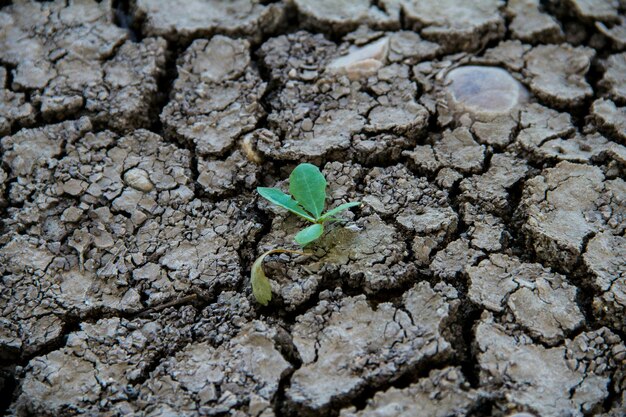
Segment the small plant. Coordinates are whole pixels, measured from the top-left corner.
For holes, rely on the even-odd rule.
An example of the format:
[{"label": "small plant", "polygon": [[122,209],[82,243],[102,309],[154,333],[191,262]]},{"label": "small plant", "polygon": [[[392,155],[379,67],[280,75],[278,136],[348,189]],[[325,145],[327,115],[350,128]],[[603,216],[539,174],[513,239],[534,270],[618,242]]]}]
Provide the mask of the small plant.
[{"label": "small plant", "polygon": [[[304,163],[297,166],[291,173],[289,181],[289,191],[291,195],[287,194],[276,188],[258,187],[257,190],[260,195],[272,203],[293,213],[313,224],[303,229],[295,235],[295,241],[303,247],[320,238],[324,232],[324,223],[331,221],[339,221],[334,216],[352,207],[360,206],[361,202],[351,202],[343,204],[324,213],[326,198],[326,190],[327,182],[318,168],[312,164]],[[265,305],[271,300],[271,286],[262,268],[264,257],[274,253],[292,253],[305,255],[305,253],[283,249],[274,249],[263,254],[254,262],[251,272],[251,280],[254,297],[260,304]]]},{"label": "small plant", "polygon": [[332,216],[352,207],[359,206],[361,202],[352,202],[343,204],[323,214],[325,206],[327,182],[318,168],[312,164],[304,163],[297,166],[291,173],[289,183],[289,190],[291,196],[276,188],[258,187],[257,190],[260,195],[272,203],[287,210],[314,224],[302,230],[295,237],[295,241],[303,247],[319,238],[324,233],[324,223],[333,220],[339,220]]}]

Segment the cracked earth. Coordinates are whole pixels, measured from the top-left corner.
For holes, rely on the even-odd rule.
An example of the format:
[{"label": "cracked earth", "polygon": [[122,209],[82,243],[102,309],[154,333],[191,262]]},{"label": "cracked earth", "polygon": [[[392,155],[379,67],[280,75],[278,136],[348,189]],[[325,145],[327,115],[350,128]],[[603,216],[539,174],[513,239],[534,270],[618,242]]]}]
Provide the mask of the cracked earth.
[{"label": "cracked earth", "polygon": [[[0,413],[9,416],[228,416],[239,417],[588,416],[619,417],[626,414],[626,8],[625,0],[129,0],[3,0],[0,11]],[[264,265],[275,295],[267,308],[255,303],[248,278],[254,258],[270,249],[290,247],[303,222],[259,198],[256,186],[286,187],[288,174],[301,161],[318,164],[329,182],[328,207],[355,200],[364,202],[309,249],[309,256],[280,254],[269,257]]]}]

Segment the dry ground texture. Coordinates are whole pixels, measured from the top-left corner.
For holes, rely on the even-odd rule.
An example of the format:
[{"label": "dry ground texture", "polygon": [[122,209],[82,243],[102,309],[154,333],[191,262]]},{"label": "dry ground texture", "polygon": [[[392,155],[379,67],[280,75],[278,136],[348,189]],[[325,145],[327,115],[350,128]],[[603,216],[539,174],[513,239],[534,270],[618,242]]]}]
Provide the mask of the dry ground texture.
[{"label": "dry ground texture", "polygon": [[[0,412],[10,416],[228,416],[243,417],[624,416],[626,404],[626,0],[104,0],[4,1],[0,1]],[[288,174],[301,161],[319,165],[329,181],[329,207],[357,199],[363,202],[310,249],[311,256],[278,255],[265,262],[275,298],[262,308],[253,299],[248,278],[252,262],[261,252],[278,247],[297,248],[292,239],[302,221],[269,205],[254,192],[257,186],[285,187]]]}]

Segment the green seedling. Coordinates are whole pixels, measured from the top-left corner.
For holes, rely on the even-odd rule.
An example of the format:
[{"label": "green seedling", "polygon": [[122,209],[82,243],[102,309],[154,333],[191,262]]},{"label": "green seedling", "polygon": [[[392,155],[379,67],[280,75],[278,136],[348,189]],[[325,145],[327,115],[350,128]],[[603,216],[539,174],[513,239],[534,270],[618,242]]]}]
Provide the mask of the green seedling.
[{"label": "green seedling", "polygon": [[[289,189],[290,195],[276,188],[257,187],[259,194],[270,202],[295,214],[312,224],[296,234],[295,241],[303,247],[320,238],[324,232],[324,224],[330,221],[337,221],[336,215],[352,207],[360,206],[361,202],[351,202],[342,204],[324,213],[326,198],[326,190],[327,184],[326,180],[318,168],[312,164],[304,163],[299,165],[292,171],[289,181]],[[271,300],[271,290],[269,281],[264,273],[262,265],[265,257],[273,253],[294,253],[304,255],[304,253],[282,249],[275,249],[262,254],[254,263],[251,272],[251,279],[254,296],[260,304],[265,305]]]},{"label": "green seedling", "polygon": [[327,182],[318,168],[312,164],[304,163],[297,166],[291,173],[289,183],[289,195],[276,188],[258,187],[257,190],[260,195],[272,203],[293,213],[314,224],[302,230],[295,237],[295,241],[303,247],[318,239],[324,233],[324,224],[329,221],[337,220],[333,216],[352,207],[359,206],[361,202],[352,202],[343,204],[325,213],[326,190]]}]

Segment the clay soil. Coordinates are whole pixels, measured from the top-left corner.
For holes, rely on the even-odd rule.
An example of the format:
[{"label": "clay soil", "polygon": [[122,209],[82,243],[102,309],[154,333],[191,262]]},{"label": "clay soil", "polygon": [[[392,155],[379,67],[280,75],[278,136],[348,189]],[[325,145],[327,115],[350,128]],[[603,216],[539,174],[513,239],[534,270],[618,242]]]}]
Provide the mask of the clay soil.
[{"label": "clay soil", "polygon": [[[626,414],[626,7],[624,0],[130,0],[4,0],[0,4],[0,411],[7,416],[218,416],[252,417],[533,416],[622,416]],[[256,186],[287,188],[288,173],[302,161],[318,165],[329,181],[327,207],[362,200],[302,255],[271,255],[264,266],[273,288],[273,300],[264,308],[253,298],[248,275],[257,255],[274,248],[298,249],[293,239],[303,222],[258,197]]]}]

